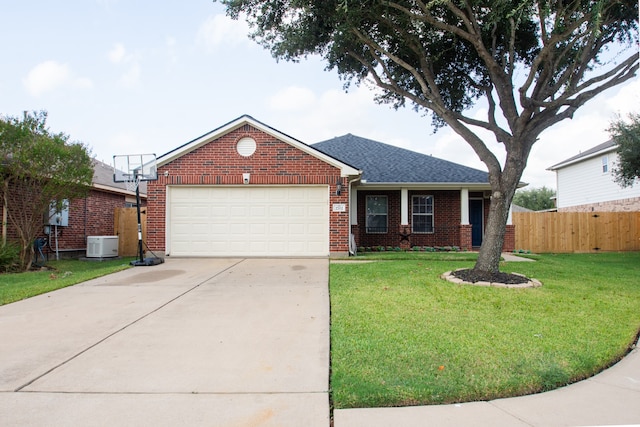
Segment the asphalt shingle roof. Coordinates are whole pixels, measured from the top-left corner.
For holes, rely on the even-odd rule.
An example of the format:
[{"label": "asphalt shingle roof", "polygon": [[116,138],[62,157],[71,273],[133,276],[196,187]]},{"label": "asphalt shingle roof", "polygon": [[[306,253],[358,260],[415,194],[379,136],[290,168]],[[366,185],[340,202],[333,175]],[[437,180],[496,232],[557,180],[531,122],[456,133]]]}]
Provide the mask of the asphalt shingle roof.
[{"label": "asphalt shingle roof", "polygon": [[[122,182],[114,182],[113,177],[114,171],[112,166],[93,158],[93,165],[94,173],[92,181],[93,183],[109,187],[120,190],[127,190],[126,184]],[[140,182],[140,194],[146,194],[147,188],[147,182]]]},{"label": "asphalt shingle roof", "polygon": [[369,183],[488,183],[488,173],[448,161],[350,134],[345,135],[311,145],[315,149],[363,171],[362,179]]}]

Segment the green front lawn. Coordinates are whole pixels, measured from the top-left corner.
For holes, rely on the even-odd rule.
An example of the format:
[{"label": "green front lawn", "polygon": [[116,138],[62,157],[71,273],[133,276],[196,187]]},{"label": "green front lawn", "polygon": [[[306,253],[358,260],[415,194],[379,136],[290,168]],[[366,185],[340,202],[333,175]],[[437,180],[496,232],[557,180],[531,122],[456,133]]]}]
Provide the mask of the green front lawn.
[{"label": "green front lawn", "polygon": [[[446,260],[439,260],[438,254],[421,254],[419,259],[381,261],[368,263],[336,263],[331,265],[330,282],[332,321],[332,395],[334,408],[341,408],[431,404],[483,400],[533,393],[554,388],[592,375],[620,359],[634,342],[640,327],[640,253],[620,253],[539,255],[534,263],[503,263],[502,271],[521,273],[541,280],[544,287],[532,289],[508,289],[457,285],[441,280],[439,274],[452,269],[472,266],[467,254],[446,254]],[[358,260],[372,259],[368,255]]]},{"label": "green front lawn", "polygon": [[103,261],[90,261],[68,260],[51,261],[47,262],[47,266],[53,270],[31,271],[22,273],[0,274],[0,305],[6,304],[37,295],[72,285],[128,268],[131,258]]}]

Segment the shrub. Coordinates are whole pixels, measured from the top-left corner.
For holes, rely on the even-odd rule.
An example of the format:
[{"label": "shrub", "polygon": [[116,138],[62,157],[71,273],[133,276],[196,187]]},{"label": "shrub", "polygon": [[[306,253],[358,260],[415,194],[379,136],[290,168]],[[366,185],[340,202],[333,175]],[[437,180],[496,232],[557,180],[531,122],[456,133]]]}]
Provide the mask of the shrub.
[{"label": "shrub", "polygon": [[0,273],[13,272],[20,270],[19,265],[20,257],[19,259],[20,250],[17,244],[11,243],[7,243],[3,246],[0,245]]}]

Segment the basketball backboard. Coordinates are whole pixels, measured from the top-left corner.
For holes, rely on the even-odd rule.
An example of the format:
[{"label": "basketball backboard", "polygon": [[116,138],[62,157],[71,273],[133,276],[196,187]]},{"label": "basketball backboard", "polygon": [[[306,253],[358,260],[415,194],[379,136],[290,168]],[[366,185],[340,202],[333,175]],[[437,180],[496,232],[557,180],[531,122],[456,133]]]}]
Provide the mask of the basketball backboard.
[{"label": "basketball backboard", "polygon": [[156,154],[133,154],[131,155],[114,155],[114,173],[113,178],[115,182],[148,181],[152,181],[157,180],[157,169]]}]

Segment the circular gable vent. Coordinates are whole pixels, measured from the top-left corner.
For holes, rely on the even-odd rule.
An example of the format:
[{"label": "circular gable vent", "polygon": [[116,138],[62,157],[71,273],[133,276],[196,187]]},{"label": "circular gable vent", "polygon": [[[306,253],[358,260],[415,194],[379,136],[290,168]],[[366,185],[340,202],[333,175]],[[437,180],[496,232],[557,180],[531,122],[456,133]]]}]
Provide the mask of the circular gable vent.
[{"label": "circular gable vent", "polygon": [[256,150],[256,141],[252,138],[248,137],[244,137],[237,142],[236,149],[239,154],[244,157],[248,157],[252,155]]}]

